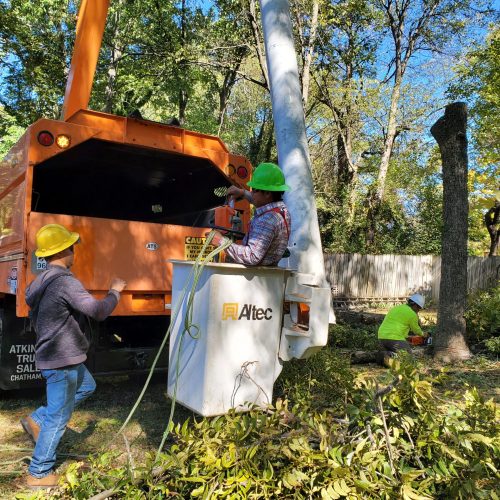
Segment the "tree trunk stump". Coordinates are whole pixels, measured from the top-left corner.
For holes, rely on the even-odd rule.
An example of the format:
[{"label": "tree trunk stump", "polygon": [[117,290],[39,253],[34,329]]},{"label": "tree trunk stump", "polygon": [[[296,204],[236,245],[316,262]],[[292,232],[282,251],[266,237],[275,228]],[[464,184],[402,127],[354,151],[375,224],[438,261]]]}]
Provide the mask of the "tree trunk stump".
[{"label": "tree trunk stump", "polygon": [[467,121],[467,108],[465,103],[458,102],[446,106],[444,116],[438,119],[431,129],[431,133],[439,145],[442,161],[443,193],[443,217],[444,223],[442,239],[442,258],[437,330],[434,340],[434,357],[443,362],[451,362],[470,358],[471,354],[466,342],[466,325],[464,317],[467,299],[467,251],[468,229],[468,190],[467,186],[468,174],[467,139],[466,133]]}]

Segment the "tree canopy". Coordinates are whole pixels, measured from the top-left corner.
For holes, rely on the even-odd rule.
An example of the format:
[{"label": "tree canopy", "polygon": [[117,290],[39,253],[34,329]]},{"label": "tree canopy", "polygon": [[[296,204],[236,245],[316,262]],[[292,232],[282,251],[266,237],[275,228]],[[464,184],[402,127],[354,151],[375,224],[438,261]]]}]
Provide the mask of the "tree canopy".
[{"label": "tree canopy", "polygon": [[[439,253],[442,228],[442,187],[440,158],[428,130],[450,98],[467,99],[472,120],[470,176],[469,253],[482,255],[490,250],[491,242],[484,218],[493,205],[498,188],[499,134],[499,32],[489,0],[335,0],[291,0],[291,8],[321,230],[325,249],[340,252],[401,253]],[[112,0],[90,103],[90,108],[126,116],[133,114],[161,122],[176,117],[184,127],[220,136],[234,152],[246,155],[254,165],[263,160],[277,160],[266,64],[258,3],[254,0],[199,2],[191,0]],[[79,1],[73,0],[0,0],[0,154],[4,154],[26,127],[40,117],[57,118],[60,114],[70,60]]]}]

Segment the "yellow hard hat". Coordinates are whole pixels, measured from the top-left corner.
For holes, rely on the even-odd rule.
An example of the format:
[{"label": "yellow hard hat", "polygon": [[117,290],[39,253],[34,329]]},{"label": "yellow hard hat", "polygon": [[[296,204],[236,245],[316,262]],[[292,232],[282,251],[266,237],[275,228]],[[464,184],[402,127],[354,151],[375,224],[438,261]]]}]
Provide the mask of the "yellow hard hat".
[{"label": "yellow hard hat", "polygon": [[79,233],[67,230],[64,226],[57,224],[48,224],[39,229],[36,235],[36,242],[37,248],[34,254],[38,257],[47,257],[58,253],[72,246],[78,241],[80,237]]}]

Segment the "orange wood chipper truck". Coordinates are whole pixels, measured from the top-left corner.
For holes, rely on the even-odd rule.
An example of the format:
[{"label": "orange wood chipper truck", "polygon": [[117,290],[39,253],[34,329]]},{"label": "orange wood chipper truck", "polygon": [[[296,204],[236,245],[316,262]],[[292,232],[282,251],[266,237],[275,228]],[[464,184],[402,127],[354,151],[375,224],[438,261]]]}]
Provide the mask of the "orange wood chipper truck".
[{"label": "orange wood chipper truck", "polygon": [[[77,27],[77,34],[61,120],[40,119],[30,126],[0,165],[0,390],[41,385],[41,374],[36,370],[34,356],[34,335],[24,297],[26,287],[45,266],[45,260],[35,257],[35,233],[45,224],[58,223],[81,234],[81,243],[75,246],[75,264],[72,271],[96,298],[106,295],[111,278],[118,276],[126,280],[127,286],[113,315],[101,324],[87,320],[84,329],[92,339],[87,365],[96,375],[147,370],[168,327],[171,297],[171,267],[167,259],[195,259],[202,246],[204,237],[213,220],[215,208],[221,204],[220,193],[231,184],[246,185],[251,173],[251,165],[244,157],[231,154],[218,138],[159,123],[116,116],[86,109],[88,102],[108,6],[107,0],[82,0]],[[245,228],[249,218],[249,206],[245,200],[235,204]],[[159,362],[159,368],[166,368],[168,353]]]}]

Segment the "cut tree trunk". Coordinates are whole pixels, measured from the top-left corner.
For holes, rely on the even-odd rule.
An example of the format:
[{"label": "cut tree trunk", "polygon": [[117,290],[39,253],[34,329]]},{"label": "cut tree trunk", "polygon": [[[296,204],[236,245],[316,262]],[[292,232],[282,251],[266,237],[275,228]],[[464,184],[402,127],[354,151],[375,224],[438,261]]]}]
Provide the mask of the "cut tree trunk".
[{"label": "cut tree trunk", "polygon": [[468,202],[467,177],[468,171],[467,142],[466,130],[467,124],[467,108],[465,103],[456,102],[445,107],[445,114],[431,128],[431,133],[439,145],[442,161],[443,187],[443,216],[444,223],[442,239],[442,258],[437,330],[434,341],[434,357],[446,363],[470,358],[471,354],[466,342],[466,326],[464,317],[467,297],[467,274]]}]

